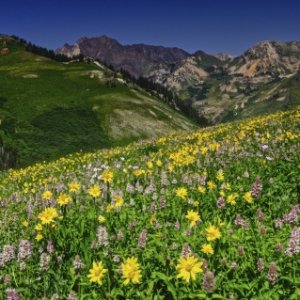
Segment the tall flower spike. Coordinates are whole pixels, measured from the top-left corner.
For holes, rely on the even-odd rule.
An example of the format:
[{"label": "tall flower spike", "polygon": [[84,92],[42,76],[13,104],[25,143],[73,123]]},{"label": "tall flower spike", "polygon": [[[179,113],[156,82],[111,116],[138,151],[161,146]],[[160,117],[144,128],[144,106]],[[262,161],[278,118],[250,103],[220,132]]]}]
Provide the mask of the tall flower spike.
[{"label": "tall flower spike", "polygon": [[268,276],[268,280],[269,280],[271,284],[275,284],[277,280],[278,276],[277,266],[275,262],[271,262],[269,266]]},{"label": "tall flower spike", "polygon": [[289,256],[296,254],[300,252],[299,241],[299,229],[298,227],[294,227],[292,230],[289,242],[288,247],[285,251],[285,253]]},{"label": "tall flower spike", "polygon": [[147,231],[145,228],[141,233],[138,240],[138,247],[142,248],[144,249],[146,245],[147,239]]},{"label": "tall flower spike", "polygon": [[210,271],[208,271],[204,274],[203,283],[203,287],[206,292],[209,293],[213,292],[213,291],[215,287],[214,273]]}]

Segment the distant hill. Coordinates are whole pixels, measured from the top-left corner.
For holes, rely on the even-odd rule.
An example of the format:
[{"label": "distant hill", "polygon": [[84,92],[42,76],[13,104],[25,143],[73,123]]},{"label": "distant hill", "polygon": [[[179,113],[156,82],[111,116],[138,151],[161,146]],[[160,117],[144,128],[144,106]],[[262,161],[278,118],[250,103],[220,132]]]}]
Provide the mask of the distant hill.
[{"label": "distant hill", "polygon": [[222,53],[211,55],[200,50],[190,55],[182,49],[157,46],[143,45],[121,45],[115,40],[104,36],[97,38],[80,38],[74,46],[66,45],[55,52],[70,56],[80,54],[91,57],[96,57],[118,69],[125,69],[134,76],[143,76],[170,89],[197,111],[198,115],[206,119],[208,123],[215,123],[242,118],[246,116],[253,116],[264,113],[268,113],[293,107],[300,103],[299,69],[300,63],[300,42],[290,42],[266,41],[259,43],[246,51],[242,55],[235,57]]},{"label": "distant hill", "polygon": [[25,166],[37,161],[54,159],[66,154],[78,151],[92,151],[97,149],[126,144],[144,138],[155,137],[176,131],[182,131],[196,128],[195,124],[187,118],[167,105],[160,99],[150,94],[128,79],[124,79],[121,73],[115,72],[103,65],[93,61],[79,63],[78,59],[62,62],[49,58],[55,55],[53,51],[44,51],[47,57],[26,51],[30,48],[36,52],[40,50],[21,40],[7,36],[0,36],[0,165],[15,166]]}]

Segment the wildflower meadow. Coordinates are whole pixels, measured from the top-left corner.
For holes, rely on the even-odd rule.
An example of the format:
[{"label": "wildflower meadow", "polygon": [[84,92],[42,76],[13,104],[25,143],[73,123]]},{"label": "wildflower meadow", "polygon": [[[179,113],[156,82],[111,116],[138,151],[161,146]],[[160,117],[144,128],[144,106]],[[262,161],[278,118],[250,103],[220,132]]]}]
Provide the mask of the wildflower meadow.
[{"label": "wildflower meadow", "polygon": [[85,154],[80,153],[71,155],[52,162],[37,164],[24,169],[10,170],[0,176],[0,299],[52,299],[222,299],[300,299],[300,256],[299,252],[300,176],[300,109],[293,110],[199,130],[188,134],[173,135],[153,140],[147,140],[124,147]]}]

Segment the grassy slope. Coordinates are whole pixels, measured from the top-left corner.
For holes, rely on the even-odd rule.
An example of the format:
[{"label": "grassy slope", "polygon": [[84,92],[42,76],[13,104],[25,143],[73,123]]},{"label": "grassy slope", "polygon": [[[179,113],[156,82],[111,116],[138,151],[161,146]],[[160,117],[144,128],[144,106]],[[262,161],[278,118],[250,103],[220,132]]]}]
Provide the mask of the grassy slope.
[{"label": "grassy slope", "polygon": [[[21,46],[13,42],[9,42],[8,47],[10,51],[9,55],[0,56],[0,116],[2,123],[0,129],[5,132],[4,139],[18,150],[19,165],[27,165],[36,161],[52,159],[78,150],[89,151],[100,148],[124,144],[140,138],[147,138],[169,133],[173,131],[194,129],[195,125],[186,118],[155,99],[148,96],[141,90],[118,82],[114,87],[110,87],[105,84],[105,73],[103,81],[96,77],[91,78],[89,72],[93,71],[110,72],[93,64],[79,63],[64,64],[26,52]],[[29,78],[33,75],[38,78]]]},{"label": "grassy slope", "polygon": [[[8,244],[17,247],[21,238],[31,242],[34,250],[25,261],[27,270],[21,272],[17,258],[7,263],[0,270],[0,276],[9,274],[13,279],[9,284],[0,283],[0,290],[14,288],[26,299],[38,299],[44,296],[51,298],[55,292],[60,299],[66,299],[71,290],[75,291],[80,299],[230,299],[300,299],[300,265],[299,254],[286,255],[292,229],[300,225],[296,216],[284,217],[299,204],[299,169],[300,109],[223,125],[184,135],[174,136],[85,155],[74,155],[46,164],[39,164],[23,170],[12,170],[1,178],[0,191],[0,221],[0,252]],[[214,293],[206,292],[202,284],[204,275],[201,271],[193,282],[186,283],[177,277],[178,272],[176,268],[184,245],[189,245],[192,253],[201,262],[205,261],[207,270],[215,272]],[[140,264],[142,277],[140,284],[125,285],[120,270],[121,263],[128,257],[136,257]],[[43,240],[37,241],[35,227],[39,222],[38,214],[47,206],[54,206],[63,218],[55,218],[55,227],[44,225],[42,230]],[[89,282],[87,276],[94,261],[101,261],[108,271],[103,278],[102,286]],[[217,226],[221,236],[216,240],[207,240],[207,228],[211,225]],[[200,221],[191,228],[187,217],[188,210],[200,213]],[[95,184],[99,185],[104,193],[93,199],[87,190]],[[61,207],[56,201],[63,192],[69,195],[73,202]],[[49,269],[41,271],[41,248],[50,259]],[[108,169],[113,173],[112,182],[108,185],[103,182],[102,173]],[[82,270],[74,270],[73,261],[78,254],[85,266]],[[144,249],[137,244],[141,233],[146,229],[148,233]],[[99,231],[103,226],[108,232],[108,245],[99,245],[103,238]],[[213,255],[204,254],[200,248],[209,242],[215,251]],[[114,207],[114,196],[122,194],[125,203],[120,207]],[[271,281],[268,273],[271,262],[276,264],[276,273]],[[70,191],[68,184],[75,181],[80,184],[78,192]],[[54,244],[55,252],[51,254],[46,249],[48,239]],[[178,188],[186,188],[187,196],[180,197],[175,194]],[[45,190],[51,191],[54,196],[49,200],[44,200],[42,195]],[[255,198],[244,200],[248,191],[256,191]],[[260,258],[265,265],[258,272],[257,263]],[[258,177],[263,187],[252,188]],[[98,215],[105,216],[106,222],[99,224]],[[279,228],[274,227],[275,220],[282,220]],[[217,177],[220,169],[224,172],[224,178]],[[243,219],[242,226],[237,223],[238,218]],[[123,238],[116,237],[121,229]],[[236,203],[230,202],[230,197],[235,197]],[[28,220],[28,226],[21,225]],[[216,187],[210,187],[213,181]],[[221,209],[222,195],[224,203]]]}]

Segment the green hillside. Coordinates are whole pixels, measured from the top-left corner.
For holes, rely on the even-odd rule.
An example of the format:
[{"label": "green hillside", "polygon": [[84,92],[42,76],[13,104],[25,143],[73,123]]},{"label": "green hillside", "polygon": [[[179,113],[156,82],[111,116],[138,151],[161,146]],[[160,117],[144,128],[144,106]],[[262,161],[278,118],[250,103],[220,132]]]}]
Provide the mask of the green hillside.
[{"label": "green hillside", "polygon": [[128,300],[183,300],[218,299],[297,300],[300,296],[300,217],[299,199],[300,165],[300,108],[293,110],[216,126],[185,134],[169,136],[87,154],[73,154],[53,162],[37,164],[24,169],[10,170],[0,175],[0,299],[61,299],[100,300],[105,299]]},{"label": "green hillside", "polygon": [[175,131],[189,130],[197,128],[191,121],[148,94],[137,86],[124,81],[120,75],[103,66],[92,63],[78,62],[62,63],[25,51],[24,46],[14,39],[7,37],[0,37],[0,49],[8,48],[8,54],[0,54],[0,137],[3,141],[5,150],[17,156],[17,166],[28,165],[37,161],[54,159],[66,154],[81,150],[88,151],[124,144],[142,138],[155,137]]}]

